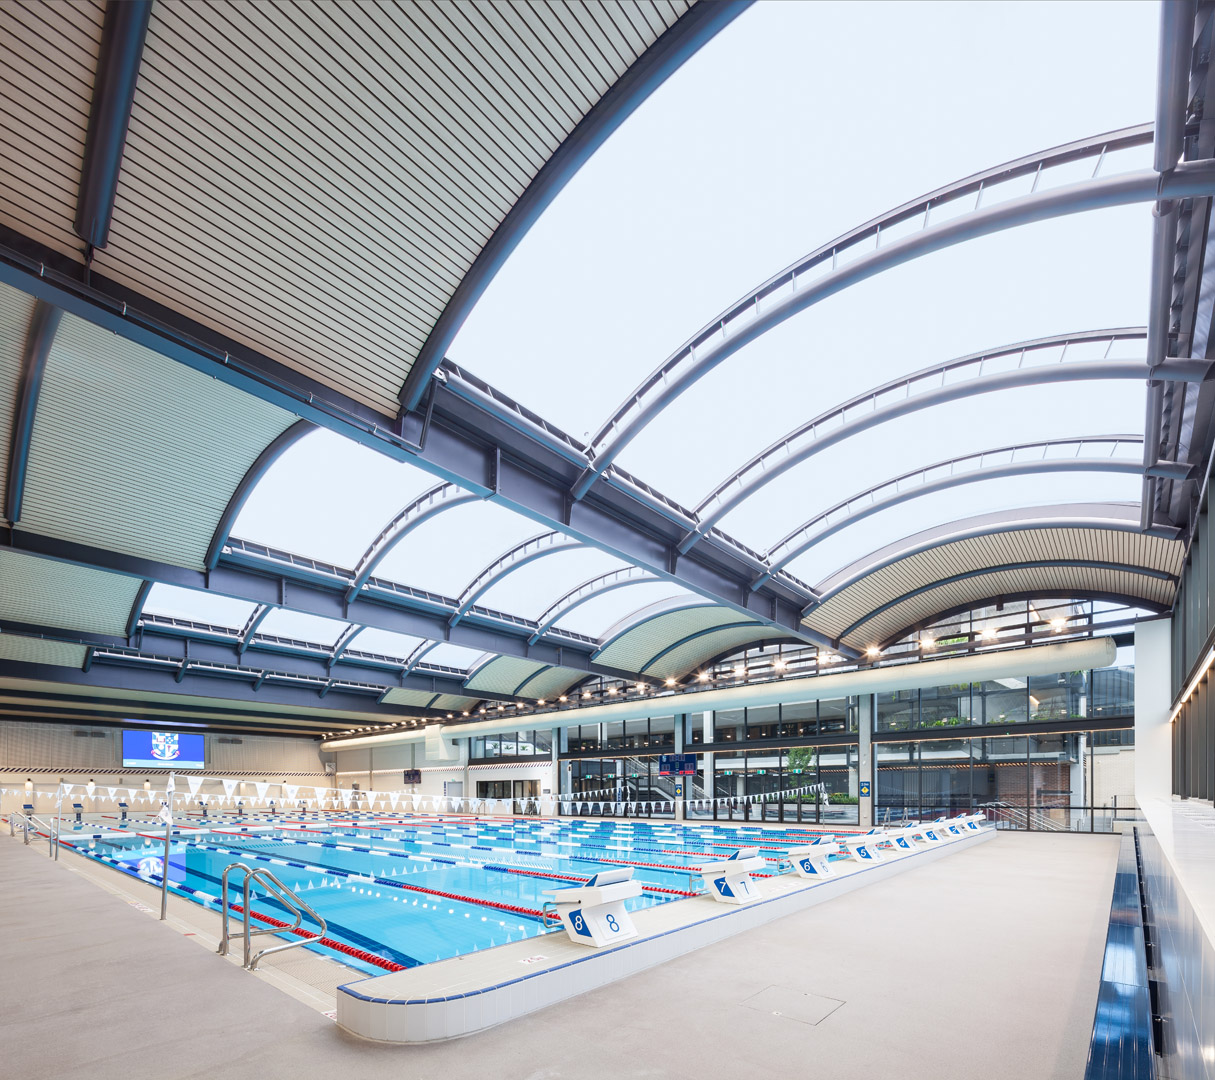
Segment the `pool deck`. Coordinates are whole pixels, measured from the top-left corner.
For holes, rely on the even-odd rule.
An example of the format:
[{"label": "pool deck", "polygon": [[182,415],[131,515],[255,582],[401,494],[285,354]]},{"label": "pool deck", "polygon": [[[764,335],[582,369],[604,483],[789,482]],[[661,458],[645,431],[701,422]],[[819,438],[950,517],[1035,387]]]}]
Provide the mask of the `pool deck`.
[{"label": "pool deck", "polygon": [[8,990],[0,1024],[6,1074],[47,1077],[268,1080],[351,1074],[362,1080],[441,1077],[445,1080],[617,1080],[622,1075],[650,1080],[785,1080],[798,1073],[928,1080],[1072,1080],[1083,1073],[1090,1037],[1119,837],[1000,833],[992,841],[872,884],[839,903],[819,904],[549,1008],[452,1043],[402,1046],[356,1039],[304,1001],[281,992],[271,971],[251,974],[213,954],[214,945],[176,919],[174,903],[201,910],[173,897],[168,923],[106,887],[118,875],[97,866],[98,881],[78,871],[84,860],[49,861],[44,847],[0,837],[0,961]]},{"label": "pool deck", "polygon": [[832,863],[832,876],[809,880],[790,874],[764,877],[754,883],[763,898],[743,906],[721,903],[708,894],[631,913],[638,935],[626,942],[597,949],[571,941],[566,933],[552,934],[340,986],[337,995],[337,1021],[344,1029],[368,1039],[402,1043],[421,1043],[469,1035],[598,988],[693,951],[993,839],[995,828],[987,828],[907,853],[884,849],[883,860],[865,864],[850,860]]}]

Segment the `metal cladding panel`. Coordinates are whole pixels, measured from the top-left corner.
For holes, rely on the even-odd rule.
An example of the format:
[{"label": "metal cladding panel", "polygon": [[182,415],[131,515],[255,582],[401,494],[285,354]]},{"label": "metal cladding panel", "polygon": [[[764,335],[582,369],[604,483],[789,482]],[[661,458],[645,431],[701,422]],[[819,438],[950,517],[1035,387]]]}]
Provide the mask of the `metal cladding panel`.
[{"label": "metal cladding panel", "polygon": [[436,697],[431,707],[438,709],[443,709],[451,711],[463,711],[468,710],[477,703],[479,699],[450,694],[444,694]]},{"label": "metal cladding panel", "polygon": [[66,255],[80,255],[84,245],[73,230],[94,79],[104,16],[104,4],[93,0],[62,0],[47,2],[9,0],[0,5],[0,222]]},{"label": "metal cladding panel", "polygon": [[634,627],[621,632],[596,655],[595,659],[602,664],[630,671],[638,671],[663,649],[690,635],[716,626],[743,621],[743,617],[733,610],[713,605],[703,605],[668,612],[646,620]]},{"label": "metal cladding panel", "polygon": [[0,659],[81,669],[86,657],[87,647],[82,645],[17,635],[0,633]]},{"label": "metal cladding panel", "polygon": [[[5,285],[0,285],[0,520],[3,520],[3,510],[5,503],[15,405],[21,376],[23,352],[34,308],[33,297]],[[0,6],[0,19],[4,9]]]},{"label": "metal cladding panel", "polygon": [[992,573],[941,586],[908,599],[860,625],[846,640],[848,644],[859,647],[887,640],[906,629],[920,624],[943,611],[975,604],[997,596],[1037,592],[1075,591],[1078,596],[1090,592],[1120,595],[1166,606],[1172,603],[1175,585],[1170,581],[1122,571],[1076,567],[1050,567]]},{"label": "metal cladding panel", "polygon": [[673,650],[645,669],[644,674],[660,678],[679,678],[695,670],[708,661],[731,650],[740,649],[752,642],[759,642],[788,635],[774,628],[758,627],[753,630],[746,628],[719,631],[696,638]]},{"label": "metal cladding panel", "polygon": [[542,670],[546,665],[535,661],[522,658],[501,656],[489,661],[478,668],[466,682],[465,686],[471,691],[478,691],[502,694],[513,694],[517,686],[530,676]]},{"label": "metal cladding panel", "polygon": [[556,698],[565,693],[571,686],[587,677],[587,672],[555,666],[543,671],[527,682],[518,692],[522,697],[548,700]]},{"label": "metal cladding panel", "polygon": [[127,622],[141,584],[140,579],[0,549],[0,618],[23,623],[101,634],[125,635]]},{"label": "metal cladding panel", "polygon": [[[1128,531],[1094,528],[1043,528],[1002,532],[945,543],[884,566],[832,595],[810,613],[805,625],[834,639],[851,624],[879,606],[910,591],[954,575],[1007,564],[1068,559],[1117,563],[1150,568],[1177,575],[1185,552],[1181,542]],[[1048,567],[1025,571],[1033,581],[1046,572]]]},{"label": "metal cladding panel", "polygon": [[384,413],[396,414],[398,393],[422,344],[473,261],[540,169],[598,100],[689,5],[683,2],[565,3],[286,4],[160,3],[153,7],[131,118],[109,243],[96,259],[100,271]]},{"label": "metal cladding panel", "polygon": [[70,315],[64,317],[48,359],[34,422],[21,525],[28,531],[200,570],[212,535],[240,480],[265,447],[296,419],[293,415]]},{"label": "metal cladding panel", "polygon": [[435,693],[428,691],[421,691],[406,689],[397,687],[389,690],[384,697],[384,703],[416,708],[427,708],[436,697]]}]

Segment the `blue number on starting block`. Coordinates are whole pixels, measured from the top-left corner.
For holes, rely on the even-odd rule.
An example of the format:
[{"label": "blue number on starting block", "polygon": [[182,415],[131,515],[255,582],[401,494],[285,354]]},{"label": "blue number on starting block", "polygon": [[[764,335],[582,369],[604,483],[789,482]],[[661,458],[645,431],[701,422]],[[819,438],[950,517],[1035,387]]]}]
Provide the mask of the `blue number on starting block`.
[{"label": "blue number on starting block", "polygon": [[859,856],[863,859],[871,859],[872,857],[864,845],[858,845],[856,850]]},{"label": "blue number on starting block", "polygon": [[800,861],[800,864],[804,872],[809,873],[815,873],[817,872],[811,860],[807,858]]},{"label": "blue number on starting block", "polygon": [[606,917],[606,922],[609,929],[614,933],[620,932],[620,927],[613,914],[608,914]]},{"label": "blue number on starting block", "polygon": [[733,896],[733,893],[726,884],[726,880],[723,876],[722,878],[715,879],[713,883],[721,895],[726,896]]},{"label": "blue number on starting block", "polygon": [[591,931],[583,915],[576,911],[571,917],[571,922],[576,933],[581,936],[592,936]]}]

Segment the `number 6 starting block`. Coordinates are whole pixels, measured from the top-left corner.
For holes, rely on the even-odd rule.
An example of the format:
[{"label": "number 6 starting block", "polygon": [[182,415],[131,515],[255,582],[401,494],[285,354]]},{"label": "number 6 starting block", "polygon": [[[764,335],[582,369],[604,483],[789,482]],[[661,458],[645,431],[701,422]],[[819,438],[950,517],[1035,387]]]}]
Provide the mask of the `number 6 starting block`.
[{"label": "number 6 starting block", "polygon": [[837,842],[831,841],[823,843],[817,843],[789,849],[788,855],[798,876],[806,878],[819,878],[833,875],[837,872],[830,867],[829,856],[843,852],[842,845]]},{"label": "number 6 starting block", "polygon": [[703,876],[706,889],[717,901],[730,904],[744,905],[760,899],[760,893],[749,876],[765,867],[765,860],[758,856],[758,848],[741,848],[725,860],[703,865],[697,869]]},{"label": "number 6 starting block", "polygon": [[624,905],[624,900],[640,895],[642,888],[640,883],[632,880],[633,866],[596,873],[581,887],[545,891],[545,895],[552,896],[557,914],[571,941],[594,947],[601,947],[636,936],[637,931]]}]

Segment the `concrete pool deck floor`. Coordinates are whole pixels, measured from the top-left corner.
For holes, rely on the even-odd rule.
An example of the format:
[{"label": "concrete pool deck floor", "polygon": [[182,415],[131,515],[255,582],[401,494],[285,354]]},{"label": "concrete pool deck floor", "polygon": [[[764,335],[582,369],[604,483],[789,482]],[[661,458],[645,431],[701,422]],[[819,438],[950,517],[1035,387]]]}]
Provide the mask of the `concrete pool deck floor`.
[{"label": "concrete pool deck floor", "polygon": [[66,852],[56,866],[39,846],[0,836],[0,967],[6,977],[5,1009],[0,1010],[0,1053],[8,1075],[116,1077],[314,1077],[352,1068],[359,1077],[471,1078],[778,1077],[801,1074],[922,1078],[1076,1077],[1082,1073],[1091,1029],[1119,837],[1003,833],[984,845],[918,866],[841,898],[783,918],[488,1031],[449,1043],[396,1047],[362,1041],[273,985],[277,973],[253,975],[195,945],[175,917],[167,925],[84,877]]}]

